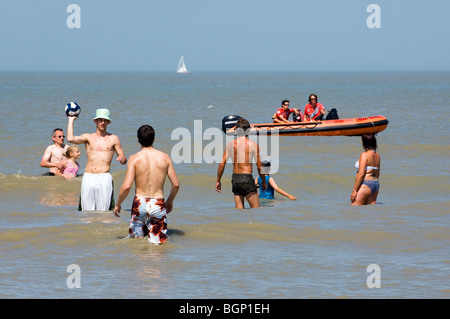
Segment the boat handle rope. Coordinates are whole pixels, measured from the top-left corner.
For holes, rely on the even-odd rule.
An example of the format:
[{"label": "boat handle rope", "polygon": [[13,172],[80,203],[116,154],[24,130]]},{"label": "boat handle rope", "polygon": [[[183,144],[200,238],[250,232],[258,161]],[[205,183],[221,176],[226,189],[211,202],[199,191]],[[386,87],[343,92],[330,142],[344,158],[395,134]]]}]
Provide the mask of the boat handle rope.
[{"label": "boat handle rope", "polygon": [[[319,123],[314,123],[301,125],[308,129],[313,129],[317,127],[317,125],[321,124],[321,122]],[[306,125],[315,125],[310,127],[309,127]]]},{"label": "boat handle rope", "polygon": [[375,125],[372,120],[368,117],[366,116],[367,119],[371,122],[373,126],[374,132],[373,134],[376,134],[376,130]]}]

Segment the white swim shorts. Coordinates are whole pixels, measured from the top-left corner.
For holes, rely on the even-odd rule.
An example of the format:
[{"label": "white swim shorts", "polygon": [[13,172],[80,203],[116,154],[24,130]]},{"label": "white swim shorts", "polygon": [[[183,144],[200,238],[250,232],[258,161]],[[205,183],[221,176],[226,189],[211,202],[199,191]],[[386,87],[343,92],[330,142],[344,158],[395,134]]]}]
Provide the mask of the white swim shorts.
[{"label": "white swim shorts", "polygon": [[114,206],[113,183],[112,177],[110,173],[102,173],[98,174],[84,173],[83,176],[81,188],[80,205],[79,210],[87,211],[91,211],[95,210],[100,211],[105,211],[112,210]]}]

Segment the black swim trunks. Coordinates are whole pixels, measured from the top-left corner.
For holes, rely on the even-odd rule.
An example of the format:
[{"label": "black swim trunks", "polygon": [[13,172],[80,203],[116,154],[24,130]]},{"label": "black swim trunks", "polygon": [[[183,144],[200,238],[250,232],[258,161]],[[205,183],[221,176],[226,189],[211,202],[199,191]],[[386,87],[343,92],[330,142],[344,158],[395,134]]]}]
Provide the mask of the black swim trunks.
[{"label": "black swim trunks", "polygon": [[257,188],[252,175],[250,174],[234,174],[233,172],[232,179],[232,192],[236,195],[240,195],[245,196],[253,192],[257,192]]},{"label": "black swim trunks", "polygon": [[47,173],[42,174],[42,176],[55,176],[55,173],[49,172],[45,172]]}]

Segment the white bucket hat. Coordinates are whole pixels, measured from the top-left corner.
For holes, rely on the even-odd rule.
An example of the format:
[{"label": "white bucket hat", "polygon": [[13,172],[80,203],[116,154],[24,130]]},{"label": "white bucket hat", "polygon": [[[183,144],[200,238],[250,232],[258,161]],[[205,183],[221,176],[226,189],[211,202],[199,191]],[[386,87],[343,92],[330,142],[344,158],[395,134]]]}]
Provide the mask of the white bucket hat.
[{"label": "white bucket hat", "polygon": [[94,120],[99,118],[106,119],[110,121],[111,121],[110,117],[110,111],[108,109],[104,109],[105,108],[101,109],[97,109],[96,112],[96,117],[93,118]]}]

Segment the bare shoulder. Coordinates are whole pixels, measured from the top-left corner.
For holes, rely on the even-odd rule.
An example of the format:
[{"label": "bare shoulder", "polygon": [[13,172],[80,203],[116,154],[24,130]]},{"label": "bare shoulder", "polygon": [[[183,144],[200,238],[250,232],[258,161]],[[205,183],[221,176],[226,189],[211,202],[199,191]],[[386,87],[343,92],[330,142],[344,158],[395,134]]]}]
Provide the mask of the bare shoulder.
[{"label": "bare shoulder", "polygon": [[161,159],[165,161],[171,161],[171,160],[170,156],[166,153],[163,152],[159,150],[153,149],[155,156],[156,156]]},{"label": "bare shoulder", "polygon": [[85,133],[79,136],[85,139],[85,140],[89,142],[90,141],[94,138],[95,138],[95,133]]},{"label": "bare shoulder", "polygon": [[136,153],[132,155],[130,155],[128,160],[128,164],[131,164],[142,156],[139,151],[138,153]]},{"label": "bare shoulder", "polygon": [[120,140],[118,139],[120,138],[116,135],[108,132],[107,135],[109,138],[114,139]]},{"label": "bare shoulder", "polygon": [[254,141],[250,139],[248,139],[249,146],[250,145],[254,147],[258,147],[258,144]]},{"label": "bare shoulder", "polygon": [[249,139],[248,140],[248,144],[251,151],[257,151],[257,150],[259,147],[259,145],[255,142]]}]

